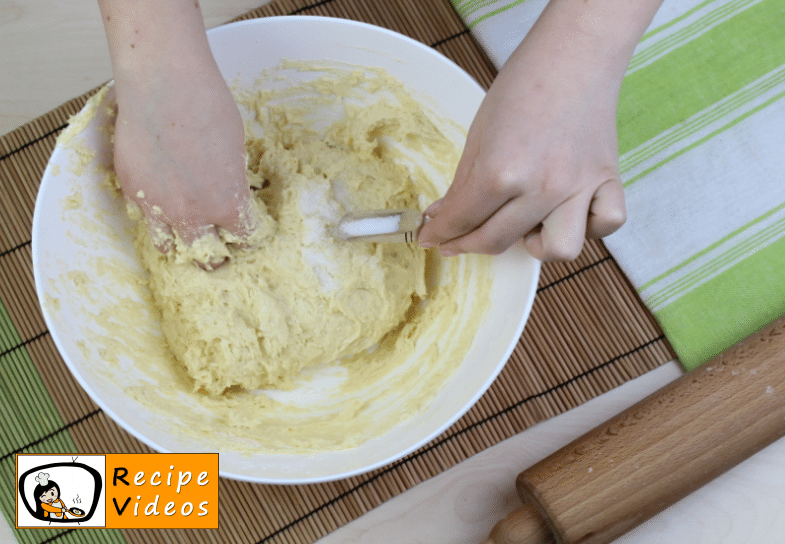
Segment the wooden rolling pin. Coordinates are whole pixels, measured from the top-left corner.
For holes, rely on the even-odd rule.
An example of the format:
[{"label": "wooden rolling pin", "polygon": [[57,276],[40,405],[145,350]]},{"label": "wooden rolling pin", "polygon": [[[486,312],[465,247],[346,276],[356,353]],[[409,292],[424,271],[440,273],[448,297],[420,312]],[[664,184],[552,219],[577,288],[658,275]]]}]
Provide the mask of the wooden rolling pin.
[{"label": "wooden rolling pin", "polygon": [[517,480],[517,490],[525,504],[499,523],[485,544],[604,544],[612,541],[765,447],[785,435],[785,319],[784,315],[775,322],[653,394],[520,474]]}]

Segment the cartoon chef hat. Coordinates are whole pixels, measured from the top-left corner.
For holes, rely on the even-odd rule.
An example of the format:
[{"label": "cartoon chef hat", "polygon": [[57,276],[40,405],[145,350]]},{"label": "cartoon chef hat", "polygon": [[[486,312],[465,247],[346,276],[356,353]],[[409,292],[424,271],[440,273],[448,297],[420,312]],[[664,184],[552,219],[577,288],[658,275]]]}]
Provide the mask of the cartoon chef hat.
[{"label": "cartoon chef hat", "polygon": [[41,472],[35,477],[35,481],[40,485],[45,487],[48,483],[49,475],[50,474]]}]

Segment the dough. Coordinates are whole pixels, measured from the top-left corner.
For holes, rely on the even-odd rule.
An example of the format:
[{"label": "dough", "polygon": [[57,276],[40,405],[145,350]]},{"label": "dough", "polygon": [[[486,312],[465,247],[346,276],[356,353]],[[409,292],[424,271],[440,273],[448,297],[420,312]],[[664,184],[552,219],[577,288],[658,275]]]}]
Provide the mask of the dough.
[{"label": "dough", "polygon": [[[419,148],[431,141],[447,147],[447,141],[425,115],[408,100],[380,101],[371,107],[346,105],[343,118],[318,135],[301,109],[278,103],[266,92],[244,98],[255,110],[263,131],[261,135],[247,135],[248,176],[261,224],[249,249],[239,249],[229,244],[229,262],[210,274],[193,265],[189,251],[178,243],[179,252],[163,255],[154,249],[144,225],[140,224],[136,243],[150,274],[150,285],[161,314],[164,335],[177,360],[186,367],[195,388],[217,395],[232,387],[285,389],[293,387],[293,381],[303,369],[366,353],[382,342],[389,341],[428,296],[425,280],[425,251],[414,244],[349,243],[338,238],[333,230],[345,212],[376,209],[418,208],[421,200],[432,201],[434,189],[424,178],[416,181],[391,142],[404,142]],[[359,81],[356,72],[351,72],[346,86]],[[426,191],[431,198],[418,198]]]}]

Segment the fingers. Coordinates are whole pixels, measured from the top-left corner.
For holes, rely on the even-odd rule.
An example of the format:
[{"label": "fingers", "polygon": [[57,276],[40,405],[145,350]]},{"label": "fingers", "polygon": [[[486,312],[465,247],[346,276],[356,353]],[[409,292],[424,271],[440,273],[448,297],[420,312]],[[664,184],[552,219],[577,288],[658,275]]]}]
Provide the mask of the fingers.
[{"label": "fingers", "polygon": [[175,249],[178,253],[177,260],[188,262],[192,261],[201,268],[208,271],[214,270],[224,264],[228,259],[227,243],[242,248],[251,247],[249,242],[259,226],[259,210],[253,204],[248,193],[247,198],[234,205],[230,203],[223,206],[224,210],[218,210],[214,207],[208,210],[201,210],[202,214],[187,221],[174,221],[156,205],[151,205],[140,193],[129,199],[141,213],[137,217],[143,216],[153,245],[162,253],[166,254]]},{"label": "fingers", "polygon": [[174,234],[170,226],[157,214],[146,214],[145,220],[150,238],[153,244],[161,253],[166,254],[174,247]]},{"label": "fingers", "polygon": [[419,235],[419,243],[421,247],[432,247],[461,237],[475,230],[516,196],[517,192],[512,174],[501,174],[488,177],[483,176],[483,169],[475,165],[468,174],[465,182],[457,176],[443,198],[433,203],[424,213],[432,219],[423,227]]},{"label": "fingers", "polygon": [[587,221],[587,238],[600,238],[610,235],[621,227],[626,222],[626,210],[624,190],[621,182],[617,177],[607,181],[600,186],[595,193],[590,205]]},{"label": "fingers", "polygon": [[254,243],[254,234],[258,231],[260,222],[260,211],[258,207],[252,199],[249,192],[249,196],[238,204],[233,214],[230,216],[218,226],[223,230],[222,237],[226,243],[230,243],[241,248],[246,248],[251,247]]},{"label": "fingers", "polygon": [[531,215],[526,208],[526,202],[522,197],[507,202],[478,228],[462,236],[440,245],[439,250],[442,256],[448,257],[464,253],[476,253],[494,255],[501,254],[533,228],[530,219]]},{"label": "fingers", "polygon": [[542,225],[525,236],[524,241],[527,251],[536,258],[543,261],[568,261],[577,258],[582,250],[586,231],[586,216],[589,203],[586,199],[579,196],[567,200],[557,207],[543,220]]},{"label": "fingers", "polygon": [[585,232],[588,199],[577,197],[568,200],[558,206],[539,224],[532,226],[530,213],[523,198],[513,200],[502,207],[479,228],[463,236],[441,245],[439,249],[442,256],[448,257],[464,253],[476,253],[494,255],[501,254],[525,235],[526,248],[532,256],[544,261],[563,261],[575,259],[582,249]]},{"label": "fingers", "polygon": [[206,225],[191,229],[181,229],[178,233],[186,247],[182,249],[180,257],[185,260],[192,261],[201,268],[207,271],[211,271],[217,269],[228,260],[228,250],[219,235],[217,228],[211,225]]},{"label": "fingers", "polygon": [[[211,225],[187,226],[181,225],[174,230],[164,215],[156,205],[151,208],[142,210],[150,239],[157,250],[164,254],[168,254],[172,249],[177,249],[176,260],[192,261],[201,268],[208,271],[214,270],[224,264],[228,258],[228,251],[215,226]],[[142,218],[141,213],[138,218]]]},{"label": "fingers", "polygon": [[[439,245],[440,253],[447,257],[465,253],[476,253],[494,255],[502,253],[525,235],[525,245],[531,255],[543,261],[567,261],[575,259],[581,253],[585,237],[598,238],[607,236],[620,228],[627,218],[623,188],[618,178],[612,178],[599,186],[590,199],[585,192],[572,196],[551,210],[541,223],[533,224],[540,215],[528,205],[524,196],[509,201],[491,215],[482,225],[468,233]],[[425,213],[447,214],[445,199],[434,203]]]},{"label": "fingers", "polygon": [[[474,125],[479,121],[476,117],[467,136],[466,144],[459,160],[453,180],[444,197],[431,204],[424,213],[430,220],[423,226],[418,236],[418,242],[421,247],[432,247],[472,231],[478,226],[510,197],[493,197],[484,186],[479,167],[475,163],[479,148],[478,128]],[[442,214],[442,209],[449,213]]]}]

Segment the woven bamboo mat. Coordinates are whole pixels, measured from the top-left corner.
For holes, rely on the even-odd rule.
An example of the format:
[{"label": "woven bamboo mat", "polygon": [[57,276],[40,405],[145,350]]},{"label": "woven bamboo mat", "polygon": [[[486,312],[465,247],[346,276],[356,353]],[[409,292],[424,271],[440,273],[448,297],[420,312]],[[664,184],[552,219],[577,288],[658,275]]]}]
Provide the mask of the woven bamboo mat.
[{"label": "woven bamboo mat", "polygon": [[[463,418],[436,440],[401,461],[368,474],[326,484],[295,486],[256,485],[223,479],[220,484],[220,528],[216,530],[88,531],[53,529],[16,532],[19,542],[248,543],[311,543],[407,489],[538,422],[572,408],[674,358],[666,339],[600,241],[591,241],[575,262],[543,266],[536,302],[523,335],[503,372],[485,395]],[[67,370],[44,324],[35,295],[31,259],[31,226],[36,192],[57,136],[92,93],[86,93],[0,139],[0,365],[4,377],[0,382],[0,411],[4,419],[0,432],[0,469],[7,489],[0,494],[0,507],[12,521],[14,453],[56,452],[61,453],[146,453],[150,450],[120,428],[88,398]],[[275,0],[241,18],[294,14],[333,16],[364,21],[395,30],[430,45],[463,67],[487,88],[496,73],[446,0],[415,1],[331,0]]]}]

